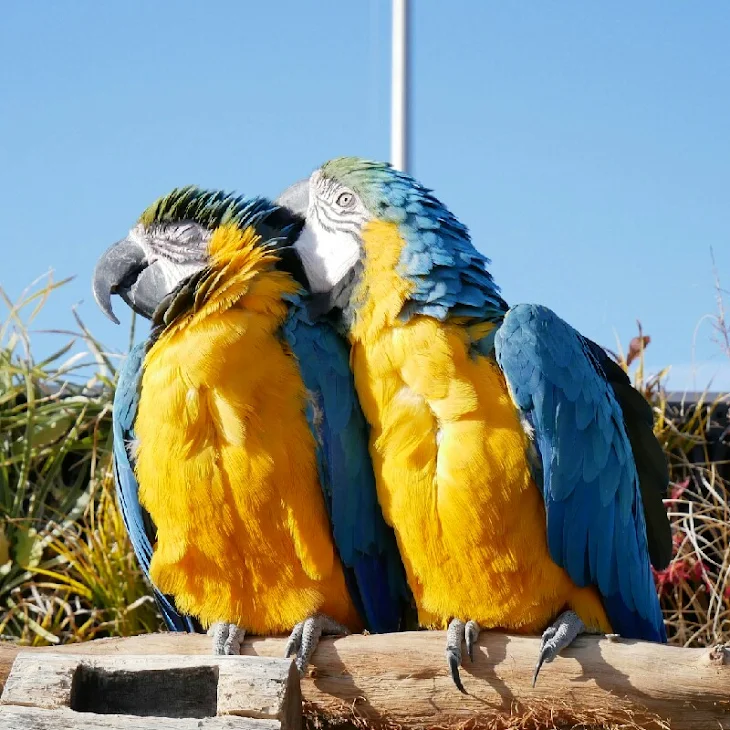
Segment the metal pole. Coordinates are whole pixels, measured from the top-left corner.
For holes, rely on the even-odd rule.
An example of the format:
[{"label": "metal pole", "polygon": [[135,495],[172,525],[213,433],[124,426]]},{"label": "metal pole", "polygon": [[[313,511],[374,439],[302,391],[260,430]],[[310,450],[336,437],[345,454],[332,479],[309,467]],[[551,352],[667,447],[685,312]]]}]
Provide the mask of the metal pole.
[{"label": "metal pole", "polygon": [[409,166],[408,125],[408,98],[409,94],[408,75],[408,30],[408,19],[409,13],[408,0],[393,0],[392,5],[393,12],[392,33],[392,73],[391,106],[391,162],[394,167],[402,171],[407,171]]}]

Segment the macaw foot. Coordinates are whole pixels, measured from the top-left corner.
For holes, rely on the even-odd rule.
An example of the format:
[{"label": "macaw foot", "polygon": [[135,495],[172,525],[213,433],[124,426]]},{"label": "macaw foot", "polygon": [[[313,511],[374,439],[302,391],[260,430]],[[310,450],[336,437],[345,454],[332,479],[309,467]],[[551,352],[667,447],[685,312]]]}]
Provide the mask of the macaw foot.
[{"label": "macaw foot", "polygon": [[216,622],[209,628],[208,635],[212,636],[213,652],[214,655],[238,655],[245,636],[245,630],[232,623],[220,622]]},{"label": "macaw foot", "polygon": [[465,640],[468,656],[473,663],[474,657],[474,648],[481,629],[478,623],[470,620],[466,624],[458,619],[452,619],[447,630],[447,642],[446,655],[452,679],[460,692],[467,694],[460,679],[459,668],[462,659],[461,644]]},{"label": "macaw foot", "polygon": [[538,660],[533,677],[532,687],[535,686],[542,665],[553,661],[558,655],[561,650],[569,646],[578,635],[586,631],[585,625],[574,611],[564,611],[553,624],[544,631]]},{"label": "macaw foot", "polygon": [[297,624],[292,631],[285,649],[285,658],[296,654],[295,663],[301,676],[303,675],[318,644],[322,634],[329,635],[346,635],[351,632],[344,626],[323,614],[317,614]]}]

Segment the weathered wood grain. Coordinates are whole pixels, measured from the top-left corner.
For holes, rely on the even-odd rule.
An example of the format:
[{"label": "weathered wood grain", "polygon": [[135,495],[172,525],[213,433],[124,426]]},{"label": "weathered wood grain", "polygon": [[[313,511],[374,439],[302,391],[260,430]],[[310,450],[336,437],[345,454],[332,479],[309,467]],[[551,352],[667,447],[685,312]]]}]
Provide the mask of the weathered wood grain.
[{"label": "weathered wood grain", "polygon": [[[309,707],[324,716],[341,717],[357,715],[373,722],[385,721],[410,728],[487,720],[510,713],[549,715],[559,718],[620,724],[630,717],[640,726],[656,728],[657,717],[668,721],[673,730],[730,730],[730,649],[685,649],[634,641],[613,641],[591,636],[581,637],[553,663],[544,667],[535,690],[530,684],[540,639],[484,631],[472,665],[467,659],[461,674],[469,696],[458,693],[446,671],[444,632],[415,632],[407,633],[323,639],[314,657],[312,674],[302,681],[302,694]],[[209,654],[211,638],[201,635],[157,634],[140,637],[102,640],[74,646],[53,648],[53,652],[71,651],[88,655],[119,656],[127,654]],[[246,655],[282,656],[286,639],[248,638],[243,650]],[[14,651],[14,647],[0,648],[0,678]]]},{"label": "weathered wood grain", "polygon": [[185,718],[144,717],[139,716],[78,713],[68,709],[46,710],[30,707],[6,706],[0,709],[0,729],[5,730],[278,730],[279,722],[271,720],[258,720],[235,717],[214,717],[201,719]]}]

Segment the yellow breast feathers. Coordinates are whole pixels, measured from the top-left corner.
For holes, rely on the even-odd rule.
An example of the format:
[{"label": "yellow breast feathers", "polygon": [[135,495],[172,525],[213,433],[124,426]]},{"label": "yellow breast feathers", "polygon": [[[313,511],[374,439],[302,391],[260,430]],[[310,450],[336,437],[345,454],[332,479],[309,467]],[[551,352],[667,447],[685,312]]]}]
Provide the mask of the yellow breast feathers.
[{"label": "yellow breast feathers", "polygon": [[472,332],[460,321],[443,322],[419,315],[404,323],[397,319],[410,285],[396,274],[396,261],[384,260],[383,251],[399,251],[388,241],[377,252],[367,251],[399,233],[393,224],[371,223],[364,235],[367,257],[359,293],[358,315],[352,330],[352,361],[359,397],[372,428],[371,445],[379,498],[387,521],[394,527],[422,624],[443,625],[452,617],[477,620],[482,626],[531,631],[540,629],[566,605],[573,607],[590,627],[609,629],[599,598],[592,589],[578,589],[548,555],[543,498],[532,480],[526,459],[527,440],[501,374],[493,359],[469,353]]},{"label": "yellow breast feathers", "polygon": [[272,270],[272,256],[257,246],[251,234],[230,226],[216,230],[209,245],[213,258],[212,282],[196,309],[182,317],[162,334],[146,356],[136,428],[139,444],[137,467],[141,501],[158,527],[158,536],[151,567],[151,578],[162,591],[173,595],[179,610],[199,617],[205,625],[218,621],[232,622],[258,634],[284,631],[319,610],[356,630],[360,623],[346,588],[341,567],[335,554],[317,472],[314,441],[305,418],[305,391],[296,362],[276,335],[288,310],[281,297],[297,289],[288,275]]}]

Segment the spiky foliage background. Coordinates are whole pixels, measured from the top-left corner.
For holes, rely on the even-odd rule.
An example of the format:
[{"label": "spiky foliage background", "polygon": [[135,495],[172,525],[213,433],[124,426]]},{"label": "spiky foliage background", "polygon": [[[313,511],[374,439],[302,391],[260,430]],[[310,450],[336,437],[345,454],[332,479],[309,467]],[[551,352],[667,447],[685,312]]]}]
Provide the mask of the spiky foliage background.
[{"label": "spiky foliage background", "polygon": [[[655,432],[667,454],[670,470],[670,492],[665,502],[672,525],[675,556],[668,568],[654,574],[670,643],[686,646],[701,647],[730,642],[730,409],[730,394],[709,399],[706,395],[697,402],[669,401],[664,385],[667,369],[651,377],[645,377],[644,351],[651,339],[643,334],[639,323],[639,334],[631,341],[626,355],[620,353],[616,358],[628,372],[635,361],[633,383],[653,405],[655,413]],[[717,281],[718,312],[713,319],[718,344],[724,355],[730,359],[730,328],[725,318],[721,287]]]},{"label": "spiky foliage background", "polygon": [[[35,317],[59,285],[47,280],[30,290],[14,305],[0,287],[0,299],[8,310],[0,325],[0,638],[31,644],[66,643],[113,635],[128,635],[160,630],[161,622],[145,582],[137,568],[114,497],[110,447],[111,403],[117,361],[110,358],[76,316],[77,332],[60,333],[64,346],[42,361],[34,361],[29,330]],[[669,568],[655,576],[671,641],[680,645],[705,646],[730,640],[730,428],[722,402],[683,406],[668,403],[664,386],[667,371],[646,378],[643,353],[650,341],[640,330],[626,351],[615,356],[656,409],[655,430],[668,455],[673,485],[666,503],[673,525],[676,556]],[[720,296],[716,321],[719,343],[730,359],[730,336]],[[81,342],[85,352],[69,355]]]},{"label": "spiky foliage background", "polygon": [[[76,316],[78,332],[58,333],[64,345],[41,362],[34,359],[29,327],[57,286],[50,278],[28,291],[14,304],[0,287],[0,299],[8,310],[0,326],[0,637],[34,645],[80,641],[104,636],[132,634],[158,630],[159,622],[153,601],[135,563],[115,501],[110,466],[111,401],[116,367]],[[70,355],[81,343],[85,350]]]}]

